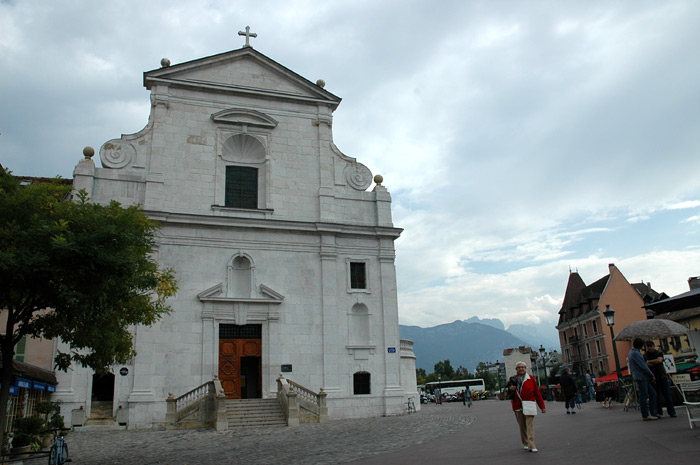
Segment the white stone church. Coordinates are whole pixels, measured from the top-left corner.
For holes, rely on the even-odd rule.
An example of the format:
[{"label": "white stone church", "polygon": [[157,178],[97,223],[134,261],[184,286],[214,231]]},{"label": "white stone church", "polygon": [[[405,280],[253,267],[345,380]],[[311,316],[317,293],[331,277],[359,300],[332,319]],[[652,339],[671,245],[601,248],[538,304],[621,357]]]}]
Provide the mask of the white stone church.
[{"label": "white stone church", "polygon": [[228,399],[276,398],[279,374],[315,392],[325,392],[330,419],[403,414],[407,398],[416,395],[415,359],[410,341],[400,341],[399,332],[394,242],[403,231],[392,224],[390,195],[379,177],[355,159],[342,153],[332,142],[332,115],[342,99],[325,90],[321,81],[314,84],[249,46],[236,50],[175,65],[163,58],[161,68],[144,73],[144,85],[151,93],[150,121],[142,131],[106,142],[99,151],[102,169],[87,156],[74,170],[74,189],[85,189],[93,201],[103,203],[116,200],[125,205],[138,204],[162,225],[157,238],[157,258],[161,266],[174,268],[180,290],[170,302],[173,312],[151,327],[134,327],[136,356],[127,366],[114,366],[112,374],[100,378],[81,366],[57,374],[59,383],[54,398],[62,401],[68,423],[72,412],[82,410],[89,416],[95,400],[111,402],[112,414],[130,428],[147,428],[164,422],[168,393],[178,396],[218,377]]}]

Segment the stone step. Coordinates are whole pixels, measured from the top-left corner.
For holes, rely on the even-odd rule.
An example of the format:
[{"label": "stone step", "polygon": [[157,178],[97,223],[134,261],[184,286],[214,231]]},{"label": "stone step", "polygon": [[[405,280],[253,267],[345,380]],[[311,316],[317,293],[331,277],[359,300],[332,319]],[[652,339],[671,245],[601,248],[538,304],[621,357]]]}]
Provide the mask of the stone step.
[{"label": "stone step", "polygon": [[281,427],[287,424],[285,416],[279,403],[276,399],[248,399],[234,400],[230,399],[226,401],[228,424],[229,428],[247,428],[276,426]]}]

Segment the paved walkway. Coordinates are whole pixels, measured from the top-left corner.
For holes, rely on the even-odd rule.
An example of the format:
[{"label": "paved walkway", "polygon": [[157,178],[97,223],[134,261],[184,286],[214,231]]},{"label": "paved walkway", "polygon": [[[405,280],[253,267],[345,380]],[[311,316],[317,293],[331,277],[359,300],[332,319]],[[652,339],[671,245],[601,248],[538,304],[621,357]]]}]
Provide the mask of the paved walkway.
[{"label": "paved walkway", "polygon": [[237,463],[260,464],[335,464],[351,462],[355,465],[430,464],[498,463],[503,465],[536,462],[541,464],[579,463],[654,464],[695,462],[700,451],[700,429],[690,430],[683,407],[676,419],[667,418],[654,422],[642,422],[638,411],[624,412],[621,407],[607,410],[589,402],[575,415],[566,415],[562,403],[548,403],[548,413],[535,419],[538,454],[523,452],[509,401],[488,400],[475,402],[471,410],[460,403],[428,404],[418,414],[357,420],[336,420],[322,425],[312,424],[291,428],[276,428],[221,433],[209,430],[165,431],[137,430],[102,432],[81,431],[69,434],[67,438],[74,464],[203,465]]}]

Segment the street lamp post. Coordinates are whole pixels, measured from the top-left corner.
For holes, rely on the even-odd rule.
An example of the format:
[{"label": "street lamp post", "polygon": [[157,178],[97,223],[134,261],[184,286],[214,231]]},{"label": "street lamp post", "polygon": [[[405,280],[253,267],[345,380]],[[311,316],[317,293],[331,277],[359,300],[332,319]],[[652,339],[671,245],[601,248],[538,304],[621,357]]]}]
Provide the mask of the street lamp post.
[{"label": "street lamp post", "polygon": [[606,305],[606,308],[603,314],[610,329],[615,360],[616,366],[616,373],[619,381],[621,381],[622,377],[619,360],[618,352],[614,334],[613,329],[614,324],[615,320],[615,314],[614,310],[610,308],[610,305]]},{"label": "street lamp post", "polygon": [[543,361],[544,377],[545,383],[544,381],[545,387],[545,397],[548,397],[548,381],[546,364],[546,360],[545,355],[546,349],[545,349],[542,344],[539,349],[540,354]]}]

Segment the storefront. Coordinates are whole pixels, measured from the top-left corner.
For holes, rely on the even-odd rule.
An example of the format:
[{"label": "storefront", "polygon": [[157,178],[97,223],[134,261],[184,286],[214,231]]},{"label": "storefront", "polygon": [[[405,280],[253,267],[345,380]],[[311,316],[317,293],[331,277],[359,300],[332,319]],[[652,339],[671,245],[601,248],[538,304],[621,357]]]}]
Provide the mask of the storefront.
[{"label": "storefront", "polygon": [[36,405],[42,402],[50,400],[50,396],[56,389],[57,380],[54,373],[22,362],[13,361],[13,380],[10,390],[10,397],[7,420],[5,427],[6,432],[12,431],[15,419],[34,415],[35,411]]}]

